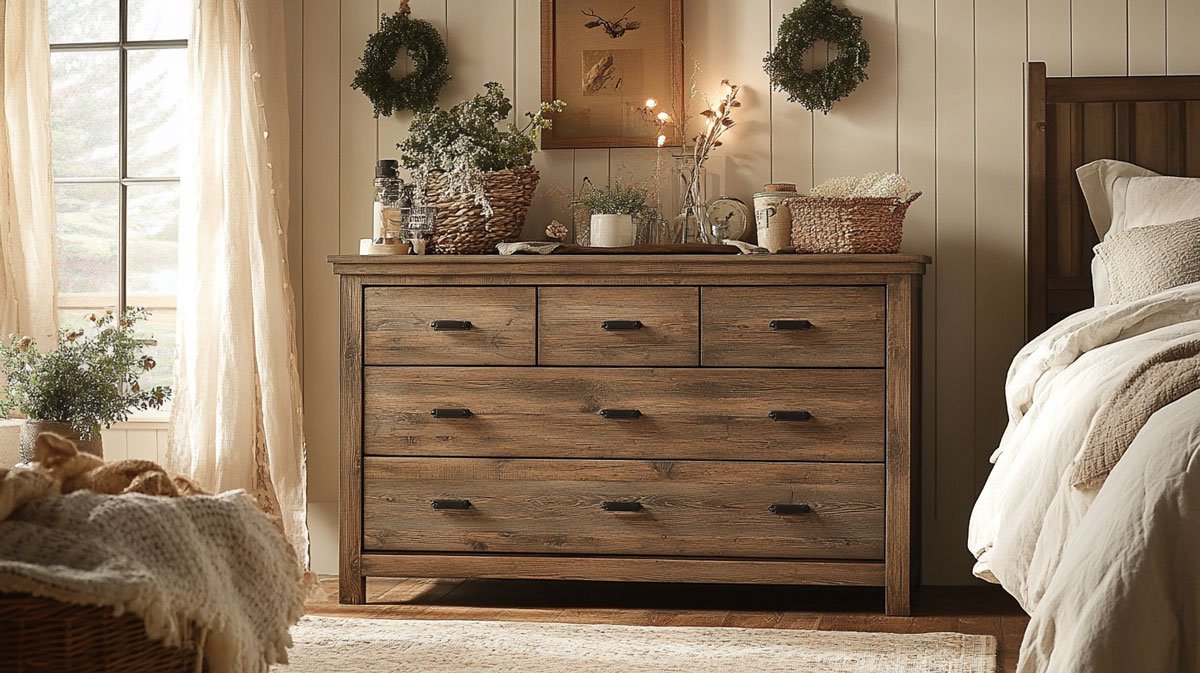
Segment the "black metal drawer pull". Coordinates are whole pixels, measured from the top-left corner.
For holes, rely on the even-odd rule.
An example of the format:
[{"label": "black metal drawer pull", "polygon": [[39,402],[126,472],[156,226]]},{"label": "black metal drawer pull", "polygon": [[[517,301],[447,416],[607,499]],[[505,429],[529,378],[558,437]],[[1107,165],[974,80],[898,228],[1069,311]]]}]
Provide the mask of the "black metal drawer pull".
[{"label": "black metal drawer pull", "polygon": [[807,330],[813,328],[813,324],[808,320],[772,320],[769,324],[770,329],[775,330]]},{"label": "black metal drawer pull", "polygon": [[807,421],[812,420],[813,416],[810,412],[805,410],[791,411],[776,410],[768,413],[769,418],[774,421]]},{"label": "black metal drawer pull", "polygon": [[769,506],[769,512],[778,515],[789,515],[808,514],[812,512],[811,507],[807,504],[792,504],[776,503]]},{"label": "black metal drawer pull", "polygon": [[602,329],[610,331],[630,331],[643,329],[644,325],[640,320],[606,320],[601,323]]},{"label": "black metal drawer pull", "polygon": [[454,320],[433,320],[430,325],[434,331],[465,331],[473,329],[473,325],[470,321]]},{"label": "black metal drawer pull", "polygon": [[438,510],[467,510],[471,508],[472,504],[469,500],[463,499],[435,499],[431,501],[431,508]]},{"label": "black metal drawer pull", "polygon": [[641,411],[637,409],[603,409],[598,413],[606,419],[615,420],[629,420],[641,418],[643,415]]},{"label": "black metal drawer pull", "polygon": [[470,409],[460,408],[439,408],[431,410],[431,414],[434,418],[463,419],[471,418],[474,414]]},{"label": "black metal drawer pull", "polygon": [[637,512],[644,510],[642,503],[635,501],[606,501],[601,503],[601,508],[606,511]]}]

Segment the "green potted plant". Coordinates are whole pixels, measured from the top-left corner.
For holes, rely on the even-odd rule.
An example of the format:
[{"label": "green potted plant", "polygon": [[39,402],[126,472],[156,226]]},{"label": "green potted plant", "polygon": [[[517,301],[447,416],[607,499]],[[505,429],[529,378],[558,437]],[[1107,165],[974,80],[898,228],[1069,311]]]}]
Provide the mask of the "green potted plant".
[{"label": "green potted plant", "polygon": [[59,329],[56,349],[42,352],[33,338],[13,335],[0,344],[0,366],[7,382],[0,392],[0,418],[17,411],[27,417],[21,432],[21,458],[30,461],[34,441],[41,432],[52,431],[77,441],[81,450],[102,456],[100,429],[128,419],[132,412],[160,408],[170,398],[171,388],[160,386],[143,391],[138,378],[156,366],[154,359],[144,353],[145,338],[135,333],[135,325],[149,315],[145,309],[133,308],[120,317],[110,312],[88,315],[89,325],[82,329]]},{"label": "green potted plant", "polygon": [[597,187],[586,177],[582,187],[573,202],[573,206],[585,208],[590,214],[588,246],[597,247],[621,247],[634,245],[636,238],[635,219],[641,220],[652,214],[655,209],[647,203],[651,195],[646,188],[617,181],[603,187]]},{"label": "green potted plant", "polygon": [[562,101],[543,102],[536,112],[526,112],[526,124],[503,123],[514,109],[501,84],[492,82],[485,85],[485,92],[445,110],[438,108],[416,114],[409,128],[409,137],[398,145],[403,165],[410,170],[418,186],[418,197],[436,209],[434,252],[445,254],[481,254],[495,251],[495,244],[518,238],[540,176],[531,163],[540,132],[552,125],[547,115],[564,109]]}]

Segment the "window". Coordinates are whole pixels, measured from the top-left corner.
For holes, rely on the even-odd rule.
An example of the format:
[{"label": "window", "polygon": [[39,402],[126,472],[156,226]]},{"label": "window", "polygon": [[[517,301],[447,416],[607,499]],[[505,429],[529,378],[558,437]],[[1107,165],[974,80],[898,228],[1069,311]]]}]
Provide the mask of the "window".
[{"label": "window", "polygon": [[89,313],[125,306],[145,306],[154,313],[147,330],[158,342],[148,349],[160,365],[146,377],[153,385],[169,385],[173,379],[179,206],[179,166],[182,103],[186,82],[186,48],[191,14],[188,0],[49,0],[52,93],[51,120],[57,225],[57,263],[60,324],[65,327],[81,325]]}]

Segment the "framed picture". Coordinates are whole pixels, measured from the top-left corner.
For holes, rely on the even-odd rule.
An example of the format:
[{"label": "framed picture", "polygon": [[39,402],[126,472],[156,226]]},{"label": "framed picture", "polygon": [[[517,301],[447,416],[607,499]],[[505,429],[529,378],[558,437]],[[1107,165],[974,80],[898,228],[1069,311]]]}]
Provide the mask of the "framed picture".
[{"label": "framed picture", "polygon": [[675,114],[682,110],[684,89],[682,0],[542,0],[542,31],[541,84],[543,100],[562,99],[567,105],[563,112],[554,115],[554,126],[542,135],[542,149],[625,148],[657,146],[656,128],[644,109],[648,100],[655,100],[657,110]]}]

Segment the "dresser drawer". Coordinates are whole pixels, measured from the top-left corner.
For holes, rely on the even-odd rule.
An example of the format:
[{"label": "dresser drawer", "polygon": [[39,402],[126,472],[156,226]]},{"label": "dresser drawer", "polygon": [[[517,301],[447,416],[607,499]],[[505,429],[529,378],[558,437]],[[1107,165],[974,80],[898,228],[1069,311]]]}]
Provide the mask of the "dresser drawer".
[{"label": "dresser drawer", "polygon": [[885,363],[885,291],[883,287],[704,287],[701,292],[701,363],[705,366],[736,367],[883,367]]},{"label": "dresser drawer", "polygon": [[481,458],[366,458],[364,465],[364,547],[372,551],[461,552],[699,556],[762,558],[882,559],[883,555],[884,469],[880,464],[759,463],[691,461],[501,460]]},{"label": "dresser drawer", "polygon": [[370,365],[534,365],[536,338],[535,334],[536,290],[531,287],[369,287],[364,289],[363,326],[364,363]]},{"label": "dresser drawer", "polygon": [[884,452],[884,371],[873,369],[844,369],[552,368],[367,367],[364,373],[364,452],[371,455],[548,457],[852,461],[883,461]]},{"label": "dresser drawer", "polygon": [[541,287],[538,294],[539,318],[538,350],[540,364],[567,366],[698,366],[699,289],[692,287]]}]

